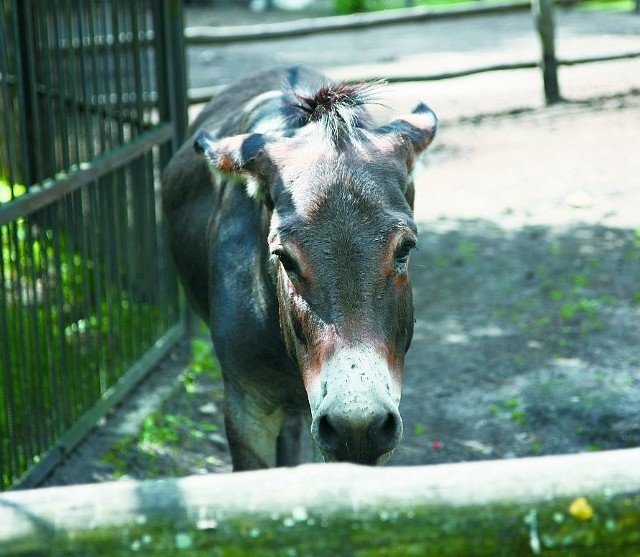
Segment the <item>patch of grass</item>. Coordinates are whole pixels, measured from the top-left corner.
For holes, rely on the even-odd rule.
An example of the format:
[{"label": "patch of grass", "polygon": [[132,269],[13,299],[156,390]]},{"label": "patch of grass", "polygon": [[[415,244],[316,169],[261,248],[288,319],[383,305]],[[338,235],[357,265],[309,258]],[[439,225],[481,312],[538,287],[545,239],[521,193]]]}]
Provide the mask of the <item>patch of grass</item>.
[{"label": "patch of grass", "polygon": [[216,459],[203,449],[207,444],[207,438],[211,435],[220,432],[219,415],[213,417],[212,412],[199,407],[216,399],[212,394],[217,388],[216,383],[221,377],[220,368],[215,356],[211,341],[207,338],[197,337],[191,341],[191,361],[182,378],[182,385],[185,390],[181,395],[184,402],[176,406],[169,400],[158,410],[146,416],[142,421],[138,434],[114,444],[104,456],[103,461],[111,466],[116,477],[129,476],[152,478],[193,473],[194,469],[205,469],[211,464],[210,459]]},{"label": "patch of grass", "polygon": [[502,419],[507,419],[519,425],[523,426],[528,422],[524,411],[521,407],[521,400],[517,398],[511,398],[489,406],[489,412],[495,416]]},{"label": "patch of grass", "polygon": [[511,421],[515,422],[516,423],[521,426],[524,426],[527,422],[527,420],[524,411],[520,409],[516,409],[512,411],[511,412],[509,416]]},{"label": "patch of grass", "polygon": [[544,451],[544,443],[541,439],[537,438],[534,438],[530,445],[529,449],[530,449],[531,453],[538,455],[542,454]]},{"label": "patch of grass", "polygon": [[[192,445],[219,431],[217,424],[210,422],[206,415],[199,419],[194,419],[188,416],[160,411],[147,415],[142,422],[139,434],[135,437],[129,437],[114,443],[102,458],[103,462],[112,466],[114,476],[121,477],[131,474],[132,470],[143,469],[146,478],[162,477],[169,473],[177,475],[190,473],[189,469],[182,467],[179,456]],[[205,460],[208,455],[202,454],[198,456]]]},{"label": "patch of grass", "polygon": [[592,1],[583,1],[578,3],[576,7],[580,10],[585,11],[597,11],[620,12],[630,12],[634,10],[634,0],[594,0]]},{"label": "patch of grass", "polygon": [[213,346],[210,340],[199,338],[194,338],[191,343],[192,358],[191,363],[191,367],[196,374],[205,373],[211,375],[213,379],[218,379],[220,376],[220,372],[218,364],[213,351]]},{"label": "patch of grass", "polygon": [[221,370],[213,351],[213,346],[210,340],[203,338],[194,338],[191,343],[191,351],[192,355],[189,368],[183,375],[183,385],[186,391],[191,394],[196,392],[198,380],[200,376],[204,376],[213,381],[218,381],[221,377]]},{"label": "patch of grass", "polygon": [[479,247],[477,243],[469,240],[465,240],[458,245],[457,252],[458,256],[467,262],[472,262],[476,260],[479,251]]}]

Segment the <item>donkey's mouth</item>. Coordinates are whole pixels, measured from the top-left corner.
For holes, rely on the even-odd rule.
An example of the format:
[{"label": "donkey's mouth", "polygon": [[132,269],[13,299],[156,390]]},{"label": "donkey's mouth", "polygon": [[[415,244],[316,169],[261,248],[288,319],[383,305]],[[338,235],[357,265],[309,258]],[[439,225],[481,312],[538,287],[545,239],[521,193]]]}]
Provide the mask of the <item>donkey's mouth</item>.
[{"label": "donkey's mouth", "polygon": [[322,457],[325,463],[338,462],[350,463],[355,464],[369,466],[382,466],[389,460],[396,449],[392,449],[386,453],[375,457],[371,455],[361,455],[357,456],[353,455],[339,455],[327,451],[321,450]]}]

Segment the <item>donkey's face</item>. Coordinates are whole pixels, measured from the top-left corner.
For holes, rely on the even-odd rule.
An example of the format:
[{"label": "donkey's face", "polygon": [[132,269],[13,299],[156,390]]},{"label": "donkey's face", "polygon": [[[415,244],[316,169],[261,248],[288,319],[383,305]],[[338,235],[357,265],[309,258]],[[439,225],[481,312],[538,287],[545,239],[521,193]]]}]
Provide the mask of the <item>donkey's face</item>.
[{"label": "donkey's face", "polygon": [[413,190],[411,172],[414,154],[426,148],[435,133],[435,115],[422,104],[412,115],[377,129],[351,127],[338,137],[328,132],[326,122],[311,122],[292,137],[273,140],[255,134],[213,142],[204,134],[195,143],[219,169],[233,163],[234,169],[250,174],[254,195],[264,200],[271,211],[268,245],[279,305],[281,329],[287,348],[299,365],[310,402],[312,417],[312,434],[326,459],[377,465],[388,458],[402,437],[402,423],[398,410],[405,353],[409,347],[413,331],[413,308],[408,266],[411,251],[418,241],[411,209]]}]

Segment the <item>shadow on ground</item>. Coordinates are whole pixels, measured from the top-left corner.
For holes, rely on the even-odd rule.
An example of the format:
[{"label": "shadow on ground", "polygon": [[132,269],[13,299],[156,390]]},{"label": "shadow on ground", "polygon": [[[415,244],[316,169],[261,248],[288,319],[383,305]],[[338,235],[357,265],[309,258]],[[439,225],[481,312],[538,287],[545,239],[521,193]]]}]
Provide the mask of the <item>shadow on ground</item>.
[{"label": "shadow on ground", "polygon": [[414,258],[412,272],[417,320],[413,345],[408,355],[402,409],[406,427],[404,443],[394,458],[394,464],[413,464],[586,451],[640,445],[640,355],[637,350],[640,333],[640,231],[611,228],[598,225],[574,225],[564,228],[531,226],[509,231],[484,220],[444,221],[423,226],[419,251]]}]

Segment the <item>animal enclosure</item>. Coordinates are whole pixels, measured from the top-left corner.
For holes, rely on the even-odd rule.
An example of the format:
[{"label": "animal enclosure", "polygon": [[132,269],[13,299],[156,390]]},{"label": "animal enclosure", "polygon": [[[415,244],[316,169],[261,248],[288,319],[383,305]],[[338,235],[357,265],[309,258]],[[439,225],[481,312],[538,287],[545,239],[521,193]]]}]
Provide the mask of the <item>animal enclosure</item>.
[{"label": "animal enclosure", "polygon": [[0,4],[0,416],[0,490],[20,480],[21,485],[33,485],[66,455],[89,427],[151,367],[183,333],[180,293],[165,248],[156,190],[160,170],[184,133],[186,116],[181,36],[180,2],[64,2],[2,0]]}]

